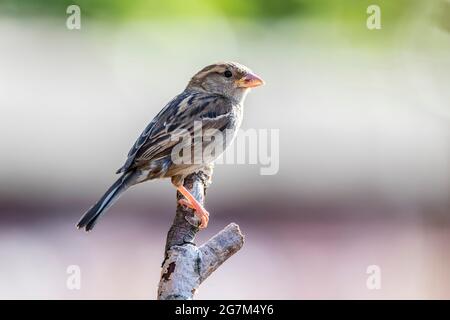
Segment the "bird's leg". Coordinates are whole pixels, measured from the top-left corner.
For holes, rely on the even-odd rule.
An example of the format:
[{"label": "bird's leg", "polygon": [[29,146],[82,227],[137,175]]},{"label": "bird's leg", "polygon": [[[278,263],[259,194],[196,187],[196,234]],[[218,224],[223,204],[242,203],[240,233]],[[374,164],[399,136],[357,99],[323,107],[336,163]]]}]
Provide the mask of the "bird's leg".
[{"label": "bird's leg", "polygon": [[177,188],[177,190],[188,200],[181,199],[180,198],[179,203],[195,210],[194,212],[201,221],[199,228],[202,229],[207,227],[209,219],[209,214],[204,208],[187,189],[182,185]]},{"label": "bird's leg", "polygon": [[178,202],[180,205],[185,206],[192,209],[195,209],[194,205],[191,202],[184,198],[180,199],[179,198]]}]

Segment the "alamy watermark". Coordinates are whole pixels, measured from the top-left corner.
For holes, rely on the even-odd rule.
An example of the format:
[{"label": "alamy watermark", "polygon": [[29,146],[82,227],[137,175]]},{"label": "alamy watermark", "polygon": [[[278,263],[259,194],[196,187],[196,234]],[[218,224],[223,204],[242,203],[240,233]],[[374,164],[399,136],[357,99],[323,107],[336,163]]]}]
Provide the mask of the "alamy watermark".
[{"label": "alamy watermark", "polygon": [[227,129],[223,131],[209,128],[204,131],[202,121],[194,121],[193,132],[183,129],[176,129],[171,135],[171,142],[175,144],[171,153],[171,161],[175,164],[198,165],[199,167],[205,164],[213,162],[217,164],[258,164],[261,166],[260,171],[260,175],[274,175],[278,173],[279,167],[279,129],[258,129],[237,130]]},{"label": "alamy watermark", "polygon": [[81,268],[77,265],[69,265],[66,270],[66,272],[68,275],[66,282],[66,285],[67,289],[72,290],[80,290],[81,288]]},{"label": "alamy watermark", "polygon": [[366,269],[366,273],[369,275],[366,281],[366,285],[367,289],[372,290],[380,290],[381,288],[381,268],[377,265],[369,265]]},{"label": "alamy watermark", "polygon": [[369,16],[368,16],[366,21],[366,25],[369,30],[377,30],[381,29],[381,10],[379,6],[377,5],[371,5],[369,6],[368,6],[366,11]]},{"label": "alamy watermark", "polygon": [[71,5],[67,7],[66,12],[69,15],[66,20],[66,25],[67,29],[72,30],[80,30],[81,28],[81,10],[79,6],[77,5]]}]

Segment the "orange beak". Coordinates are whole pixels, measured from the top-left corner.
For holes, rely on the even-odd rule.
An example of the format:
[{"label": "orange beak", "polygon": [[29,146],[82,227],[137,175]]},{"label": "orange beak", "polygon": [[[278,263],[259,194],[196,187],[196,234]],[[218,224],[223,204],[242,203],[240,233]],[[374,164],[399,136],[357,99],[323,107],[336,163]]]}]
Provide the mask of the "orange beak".
[{"label": "orange beak", "polygon": [[237,82],[237,86],[243,88],[252,88],[264,85],[264,81],[259,77],[256,75],[252,73],[249,73],[240,79],[235,82]]}]

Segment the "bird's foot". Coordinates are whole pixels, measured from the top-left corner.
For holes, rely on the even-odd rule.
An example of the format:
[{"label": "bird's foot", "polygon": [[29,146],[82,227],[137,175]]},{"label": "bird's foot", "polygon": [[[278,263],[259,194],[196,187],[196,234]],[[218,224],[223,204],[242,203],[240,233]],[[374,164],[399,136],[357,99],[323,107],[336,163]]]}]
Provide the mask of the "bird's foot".
[{"label": "bird's foot", "polygon": [[197,202],[198,203],[195,202],[193,203],[186,199],[181,199],[177,201],[179,202],[178,203],[189,208],[193,209],[195,214],[200,220],[201,222],[199,226],[200,229],[203,229],[207,227],[209,220],[209,214],[207,210],[202,206]]}]

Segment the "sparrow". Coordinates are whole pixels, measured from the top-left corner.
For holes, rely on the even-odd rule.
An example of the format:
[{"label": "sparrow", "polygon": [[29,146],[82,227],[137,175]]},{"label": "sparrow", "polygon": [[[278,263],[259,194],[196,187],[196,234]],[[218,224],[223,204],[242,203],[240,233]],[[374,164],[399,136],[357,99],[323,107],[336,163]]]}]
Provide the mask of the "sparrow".
[{"label": "sparrow", "polygon": [[[191,150],[199,146],[203,149],[210,144],[212,139],[191,139],[180,142],[180,137],[194,136],[196,124],[200,123],[202,132],[212,128],[221,133],[228,132],[234,137],[241,124],[243,116],[243,105],[247,94],[251,89],[264,84],[263,80],[248,68],[236,62],[220,62],[205,67],[192,77],[184,91],[171,100],[156,116],[148,125],[133,145],[123,166],[116,172],[120,177],[106,192],[82,217],[76,226],[87,231],[92,230],[99,217],[118,200],[121,195],[130,187],[148,180],[164,178],[171,178],[171,182],[184,197],[179,203],[193,209],[200,221],[199,228],[206,228],[209,218],[209,214],[205,209],[183,185],[184,178],[190,174],[212,165],[214,161],[221,154],[214,154],[199,161],[187,161],[181,162],[174,158],[174,148],[179,148],[181,143],[192,142]],[[231,144],[230,138],[223,142],[223,151]]]}]

